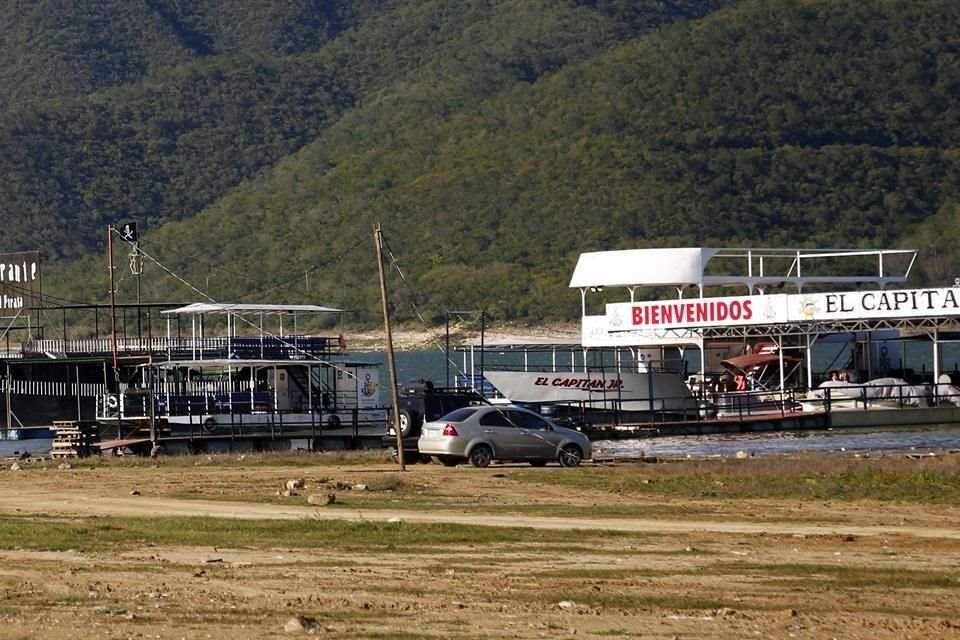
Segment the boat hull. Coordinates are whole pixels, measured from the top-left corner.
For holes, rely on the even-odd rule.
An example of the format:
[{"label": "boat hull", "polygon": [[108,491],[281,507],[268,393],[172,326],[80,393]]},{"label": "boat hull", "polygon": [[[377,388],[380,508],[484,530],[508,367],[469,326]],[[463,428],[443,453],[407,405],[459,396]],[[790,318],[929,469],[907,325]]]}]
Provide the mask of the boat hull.
[{"label": "boat hull", "polygon": [[501,394],[512,402],[579,406],[596,410],[651,411],[675,413],[696,413],[697,402],[682,378],[677,374],[662,372],[610,372],[596,373],[487,371],[483,374]]}]

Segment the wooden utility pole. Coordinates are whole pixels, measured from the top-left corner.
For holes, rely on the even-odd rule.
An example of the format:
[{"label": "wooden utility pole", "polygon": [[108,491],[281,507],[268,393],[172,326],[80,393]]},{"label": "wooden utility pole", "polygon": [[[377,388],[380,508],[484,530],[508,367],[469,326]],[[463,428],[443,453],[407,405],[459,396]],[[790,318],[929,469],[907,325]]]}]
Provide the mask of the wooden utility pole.
[{"label": "wooden utility pole", "polygon": [[391,389],[393,408],[393,419],[396,435],[399,467],[401,471],[405,471],[403,439],[399,421],[400,412],[399,405],[398,386],[393,348],[391,324],[382,251],[382,232],[379,224],[376,224],[374,232],[374,236],[378,267],[385,327],[387,358],[390,371]]}]

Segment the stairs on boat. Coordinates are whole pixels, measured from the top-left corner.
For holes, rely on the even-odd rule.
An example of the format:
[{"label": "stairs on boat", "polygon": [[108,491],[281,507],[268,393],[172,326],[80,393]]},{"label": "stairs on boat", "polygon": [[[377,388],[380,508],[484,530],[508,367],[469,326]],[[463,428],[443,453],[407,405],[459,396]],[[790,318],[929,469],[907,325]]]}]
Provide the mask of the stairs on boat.
[{"label": "stairs on boat", "polygon": [[86,457],[99,450],[96,445],[99,440],[99,436],[96,423],[87,423],[76,421],[53,421],[54,439],[51,446],[50,454],[51,458]]}]

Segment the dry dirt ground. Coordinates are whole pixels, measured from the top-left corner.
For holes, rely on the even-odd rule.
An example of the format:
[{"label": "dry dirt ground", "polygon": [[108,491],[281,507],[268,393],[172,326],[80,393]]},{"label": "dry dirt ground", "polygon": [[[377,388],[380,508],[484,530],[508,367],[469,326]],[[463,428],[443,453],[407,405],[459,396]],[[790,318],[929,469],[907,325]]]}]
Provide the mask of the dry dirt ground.
[{"label": "dry dirt ground", "polygon": [[[304,635],[353,638],[879,638],[960,638],[960,509],[865,503],[778,501],[724,502],[654,498],[518,481],[511,476],[529,468],[508,465],[482,470],[416,464],[401,476],[402,492],[345,489],[356,483],[384,487],[399,475],[392,465],[339,466],[219,464],[209,457],[190,464],[104,464],[92,468],[27,465],[20,471],[0,470],[0,516],[5,522],[41,518],[58,523],[96,516],[209,516],[222,519],[223,534],[217,545],[157,545],[149,540],[126,552],[0,550],[0,638],[262,638]],[[362,546],[237,545],[231,541],[231,523],[238,520],[295,519],[307,527],[322,526],[326,518],[345,518],[372,523],[399,517],[398,527],[438,522],[582,532],[588,543],[504,542],[429,545],[376,552]],[[277,490],[290,478],[306,479],[299,496],[277,497]],[[334,505],[308,505],[307,495],[337,495]],[[591,517],[598,504],[628,514],[620,517]]]}]

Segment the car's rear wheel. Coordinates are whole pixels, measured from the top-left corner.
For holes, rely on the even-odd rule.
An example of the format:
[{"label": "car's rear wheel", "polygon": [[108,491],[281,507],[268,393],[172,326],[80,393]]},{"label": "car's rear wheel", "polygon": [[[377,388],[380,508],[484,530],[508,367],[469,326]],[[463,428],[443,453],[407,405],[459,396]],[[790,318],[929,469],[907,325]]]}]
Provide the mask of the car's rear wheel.
[{"label": "car's rear wheel", "polygon": [[579,466],[583,456],[581,449],[577,445],[569,444],[562,448],[559,454],[558,459],[561,465],[565,467],[575,467]]},{"label": "car's rear wheel", "polygon": [[545,466],[548,462],[547,460],[530,460],[530,465],[534,467],[541,467]]},{"label": "car's rear wheel", "polygon": [[472,449],[469,458],[470,462],[474,467],[483,468],[489,466],[493,459],[493,454],[492,449],[488,446],[483,444],[479,444]]},{"label": "car's rear wheel", "polygon": [[450,456],[437,456],[437,460],[444,466],[449,467],[453,467],[458,465],[462,461],[458,458]]}]

